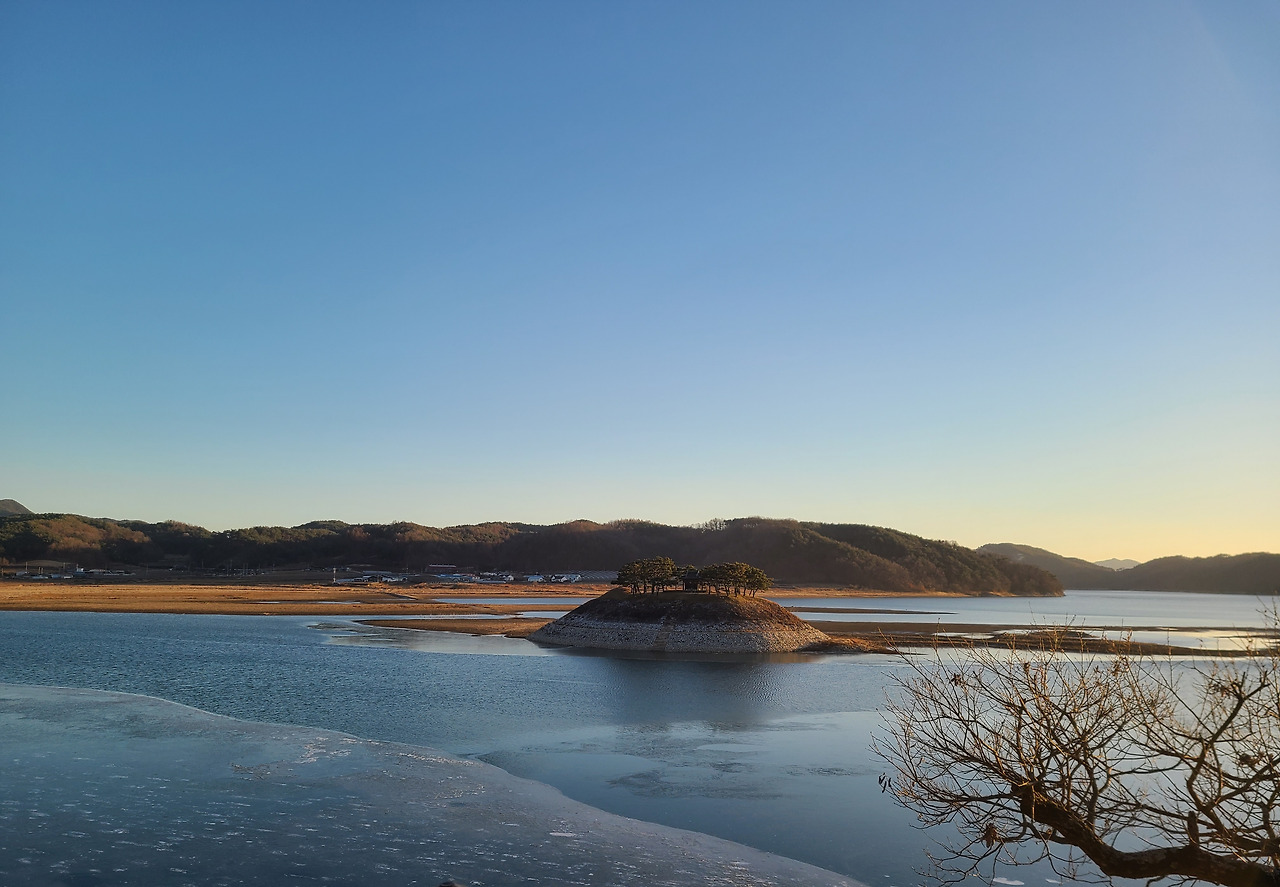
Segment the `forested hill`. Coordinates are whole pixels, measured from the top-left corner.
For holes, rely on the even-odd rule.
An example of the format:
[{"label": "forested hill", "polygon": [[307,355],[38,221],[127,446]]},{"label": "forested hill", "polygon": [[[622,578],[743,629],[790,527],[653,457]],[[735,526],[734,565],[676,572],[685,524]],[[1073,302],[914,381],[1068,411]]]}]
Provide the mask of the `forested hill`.
[{"label": "forested hill", "polygon": [[1074,558],[1068,558],[1040,548],[1009,543],[983,545],[978,551],[1003,556],[1019,563],[1039,567],[1054,574],[1067,589],[1123,589],[1169,591],[1188,591],[1269,595],[1280,594],[1280,554],[1258,553],[1191,558],[1178,556],[1159,558],[1125,570],[1113,570]]},{"label": "forested hill", "polygon": [[[1067,589],[1103,589],[1117,587],[1109,584],[1117,577],[1117,571],[1077,558],[1066,557],[1047,550],[1031,546],[1011,543],[997,543],[980,546],[979,551],[1003,556],[1015,562],[1037,566],[1055,575]],[[1127,575],[1132,571],[1123,571],[1123,575]]]},{"label": "forested hill", "polygon": [[628,561],[660,555],[694,565],[739,561],[758,566],[779,582],[824,584],[902,592],[939,591],[975,594],[1058,595],[1063,587],[1046,571],[997,556],[884,528],[752,518],[712,522],[698,527],[676,527],[641,521],[621,521],[604,524],[584,521],[548,526],[502,523],[436,528],[409,523],[352,525],[339,521],[318,521],[291,528],[263,527],[215,532],[178,522],[151,523],[49,514],[0,518],[0,559],[13,563],[42,559],[74,562],[87,567],[121,564],[181,565],[190,568],[368,565],[383,569],[417,572],[432,564],[455,564],[462,568],[539,572],[615,570]]}]

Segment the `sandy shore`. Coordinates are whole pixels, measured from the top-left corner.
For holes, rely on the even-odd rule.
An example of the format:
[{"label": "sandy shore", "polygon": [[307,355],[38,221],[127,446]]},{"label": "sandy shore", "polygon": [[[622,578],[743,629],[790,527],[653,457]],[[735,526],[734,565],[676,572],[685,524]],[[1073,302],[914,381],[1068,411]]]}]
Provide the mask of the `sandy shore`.
[{"label": "sandy shore", "polygon": [[500,635],[519,638],[526,637],[549,622],[549,619],[512,617],[499,617],[488,619],[454,619],[444,618],[422,619],[359,619],[360,624],[389,628],[447,632],[476,635]]},{"label": "sandy shore", "polygon": [[433,597],[457,595],[451,590],[413,588],[392,590],[376,586],[354,586],[154,585],[93,585],[77,583],[25,584],[6,582],[0,584],[0,610],[19,610],[257,615],[333,615],[341,612],[356,615],[424,615],[457,612],[471,612],[472,608],[434,602]]},{"label": "sandy shore", "polygon": [[[1075,629],[1033,629],[1017,624],[1002,625],[959,623],[928,624],[870,620],[866,621],[823,621],[811,623],[836,642],[828,652],[889,652],[902,649],[973,646],[1018,649],[1050,649],[1070,653],[1087,653],[1174,656],[1206,656],[1236,657],[1248,655],[1243,650],[1227,649],[1212,652],[1198,646],[1129,642],[1110,639],[1131,631],[1163,631],[1157,627],[1106,626],[1092,627],[1087,631]],[[497,618],[360,619],[360,624],[405,630],[440,631],[476,635],[502,635],[515,638],[527,637],[550,620],[536,617],[499,616],[495,612]],[[1280,640],[1276,635],[1258,632],[1259,643],[1275,643]],[[531,607],[521,606],[510,610],[529,611]]]},{"label": "sandy shore", "polygon": [[[609,590],[609,584],[504,584],[482,585],[435,584],[428,585],[272,584],[239,583],[207,584],[44,582],[0,582],[0,610],[90,611],[95,612],[147,612],[242,615],[331,615],[342,612],[360,616],[461,614],[487,611],[484,604],[440,604],[437,598],[594,597]],[[888,596],[889,592],[859,591],[829,587],[789,586],[770,590],[769,597],[874,598]],[[954,597],[940,594],[920,597]],[[521,611],[535,608],[521,605]]]},{"label": "sandy shore", "polygon": [[[166,613],[187,614],[345,616],[376,626],[485,635],[527,636],[551,619],[532,616],[540,611],[563,612],[573,603],[539,603],[443,602],[438,599],[488,599],[546,597],[582,598],[602,594],[612,586],[602,584],[548,585],[373,585],[149,584],[59,582],[41,583],[0,582],[0,610]],[[891,617],[903,611],[869,607],[815,608],[820,611],[850,610],[882,614],[884,618],[871,621],[820,621],[814,625],[838,641],[863,649],[906,648],[940,645],[1049,646],[1080,652],[1115,652],[1117,643],[1095,635],[1101,632],[1120,633],[1134,626],[1091,627],[1089,631],[1028,631],[1025,625],[899,622]],[[771,590],[768,597],[785,598],[818,597],[853,601],[891,596],[884,592],[868,592],[826,587],[789,587]],[[1128,651],[1176,655],[1205,655],[1203,648],[1161,644],[1134,644]],[[918,595],[921,599],[956,596]],[[391,616],[428,618],[378,619]],[[1240,655],[1229,650],[1220,655]]]}]

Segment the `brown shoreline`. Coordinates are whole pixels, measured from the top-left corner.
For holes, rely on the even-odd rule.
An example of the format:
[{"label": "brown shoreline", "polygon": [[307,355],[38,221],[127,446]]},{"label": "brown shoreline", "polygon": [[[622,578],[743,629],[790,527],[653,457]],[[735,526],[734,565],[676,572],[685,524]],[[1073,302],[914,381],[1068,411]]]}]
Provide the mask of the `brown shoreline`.
[{"label": "brown shoreline", "polygon": [[[888,652],[925,648],[987,647],[1030,650],[1050,650],[1064,653],[1148,655],[1238,658],[1249,655],[1246,651],[1233,649],[1216,650],[1178,645],[1116,640],[1095,635],[1091,632],[1113,632],[1166,630],[1162,628],[1133,629],[1127,626],[1099,626],[1087,631],[1064,628],[1032,628],[1022,625],[1001,625],[958,623],[938,624],[925,628],[922,624],[868,621],[856,622],[824,622],[810,623],[830,636],[835,643],[824,652]],[[526,637],[551,620],[529,617],[484,619],[358,619],[359,624],[401,630],[440,631],[478,636],[499,635],[514,638]],[[1259,642],[1269,639],[1274,643],[1280,640],[1280,635],[1258,631]]]},{"label": "brown shoreline", "polygon": [[[439,598],[592,597],[610,589],[606,584],[545,585],[317,585],[118,583],[91,584],[79,582],[18,583],[0,581],[0,610],[246,615],[343,616],[375,627],[525,637],[550,620],[517,615],[524,612],[560,611],[568,604],[440,603]],[[890,619],[880,621],[820,621],[812,623],[835,640],[837,647],[858,650],[903,649],[942,646],[982,646],[1059,649],[1065,652],[1114,653],[1121,649],[1119,642],[1093,636],[1092,632],[1163,631],[1164,627],[1136,628],[1131,626],[1093,627],[1087,632],[1077,629],[1030,629],[1025,625],[901,622]],[[801,586],[770,590],[769,597],[788,598],[812,597],[873,600],[882,596],[904,597],[896,593]],[[1205,649],[1168,644],[1129,643],[1123,652],[1186,656],[1242,656],[1244,651]],[[858,612],[879,613],[891,617],[904,611],[857,607]],[[913,595],[922,599],[964,596],[938,593]],[[427,619],[378,619],[388,617],[431,616]],[[832,612],[836,607],[809,608],[815,612]],[[498,618],[446,618],[478,615]],[[1277,637],[1258,632],[1260,640]],[[1199,630],[1227,630],[1205,626]]]},{"label": "brown shoreline", "polygon": [[[356,615],[430,615],[451,612],[473,612],[487,605],[438,603],[437,598],[566,597],[594,597],[614,587],[608,584],[502,584],[484,585],[439,583],[411,585],[294,584],[228,583],[224,584],[54,581],[40,583],[5,581],[0,582],[0,610],[176,613],[242,615],[331,615],[340,612]],[[890,592],[817,586],[788,586],[770,590],[769,597],[873,598],[900,595]],[[938,593],[911,596],[924,598],[960,596]],[[522,606],[522,610],[536,609],[538,605]]]}]

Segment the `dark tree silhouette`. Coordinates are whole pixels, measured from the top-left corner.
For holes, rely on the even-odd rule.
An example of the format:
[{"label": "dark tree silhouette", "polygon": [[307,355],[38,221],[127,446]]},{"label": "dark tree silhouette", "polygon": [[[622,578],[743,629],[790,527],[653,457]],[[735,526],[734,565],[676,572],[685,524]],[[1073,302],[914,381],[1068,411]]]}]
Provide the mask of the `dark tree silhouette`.
[{"label": "dark tree silhouette", "polygon": [[1025,863],[1047,858],[1059,872],[1077,878],[1088,877],[1087,858],[1103,876],[1182,882],[1202,881],[1235,887],[1280,887],[1280,654],[1273,648],[1264,655],[1197,665],[1140,655],[1085,656],[1064,651],[938,650],[931,658],[904,657],[907,668],[890,703],[887,730],[875,739],[875,748],[894,768],[885,785],[926,824],[954,823],[964,838],[934,859],[940,881],[958,881],[985,863]]},{"label": "dark tree silhouette", "polygon": [[692,584],[700,590],[705,589],[721,593],[752,594],[766,590],[771,586],[771,580],[761,569],[748,564],[735,562],[713,564],[699,569],[688,565],[678,567],[670,558],[658,557],[629,562],[619,569],[617,583],[638,593],[661,591],[667,588]]},{"label": "dark tree silhouette", "polygon": [[630,588],[634,592],[658,592],[682,583],[683,575],[669,557],[654,557],[627,563],[619,570],[617,584]]}]

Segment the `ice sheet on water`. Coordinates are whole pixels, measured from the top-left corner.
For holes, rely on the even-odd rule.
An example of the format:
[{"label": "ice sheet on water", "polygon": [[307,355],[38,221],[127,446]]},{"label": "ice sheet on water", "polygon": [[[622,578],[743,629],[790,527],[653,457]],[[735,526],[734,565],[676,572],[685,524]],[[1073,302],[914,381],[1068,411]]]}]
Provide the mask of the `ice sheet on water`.
[{"label": "ice sheet on water", "polygon": [[158,699],[116,693],[0,684],[0,829],[7,837],[0,858],[0,882],[9,885],[261,885],[297,882],[333,885],[437,885],[449,877],[470,885],[580,884],[585,885],[854,885],[840,875],[711,837],[618,817],[567,799],[547,786],[514,777],[494,767],[420,747],[364,740],[336,732],[233,720]]}]

